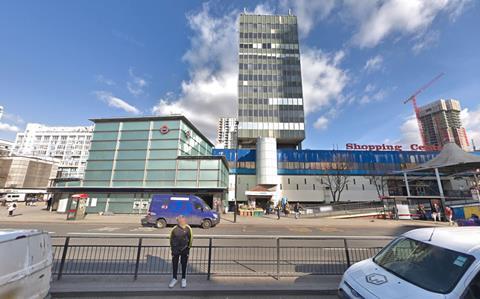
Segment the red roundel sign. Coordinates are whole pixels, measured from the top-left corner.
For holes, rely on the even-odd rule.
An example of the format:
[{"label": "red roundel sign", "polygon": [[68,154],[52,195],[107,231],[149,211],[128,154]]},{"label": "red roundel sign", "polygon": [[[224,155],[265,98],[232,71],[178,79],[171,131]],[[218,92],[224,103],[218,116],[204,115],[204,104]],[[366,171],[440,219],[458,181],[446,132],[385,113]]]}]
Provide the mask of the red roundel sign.
[{"label": "red roundel sign", "polygon": [[163,125],[162,127],[161,125],[160,132],[162,134],[167,134],[169,131],[169,129],[167,125]]}]

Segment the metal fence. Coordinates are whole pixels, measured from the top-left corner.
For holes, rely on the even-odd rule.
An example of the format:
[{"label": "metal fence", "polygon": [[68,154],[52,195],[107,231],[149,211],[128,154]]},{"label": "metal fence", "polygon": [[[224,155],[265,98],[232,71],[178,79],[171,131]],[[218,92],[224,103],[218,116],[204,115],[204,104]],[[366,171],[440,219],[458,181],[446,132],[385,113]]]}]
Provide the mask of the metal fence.
[{"label": "metal fence", "polygon": [[[283,276],[320,275],[340,275],[353,263],[373,256],[388,242],[390,238],[373,238],[303,237],[235,237],[197,237],[190,252],[188,270],[189,275],[205,275],[209,280],[212,275],[223,276],[269,276],[277,278]],[[53,237],[54,259],[53,272],[59,280],[64,275],[132,275],[136,280],[139,275],[158,275],[171,273],[171,255],[167,236],[159,237],[119,238],[83,237]]]}]

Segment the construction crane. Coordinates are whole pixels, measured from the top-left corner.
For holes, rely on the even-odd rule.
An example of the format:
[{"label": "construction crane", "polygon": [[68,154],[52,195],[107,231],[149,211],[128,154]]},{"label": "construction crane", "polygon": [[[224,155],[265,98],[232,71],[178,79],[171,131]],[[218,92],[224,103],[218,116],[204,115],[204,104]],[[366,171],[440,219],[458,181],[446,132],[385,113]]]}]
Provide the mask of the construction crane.
[{"label": "construction crane", "polygon": [[404,105],[405,104],[411,101],[413,105],[420,133],[422,144],[423,145],[428,145],[425,136],[420,118],[419,111],[419,107],[418,109],[416,98],[417,96],[428,88],[434,83],[441,78],[444,74],[443,72],[442,72],[435,77],[416,91],[406,100],[404,101]]}]

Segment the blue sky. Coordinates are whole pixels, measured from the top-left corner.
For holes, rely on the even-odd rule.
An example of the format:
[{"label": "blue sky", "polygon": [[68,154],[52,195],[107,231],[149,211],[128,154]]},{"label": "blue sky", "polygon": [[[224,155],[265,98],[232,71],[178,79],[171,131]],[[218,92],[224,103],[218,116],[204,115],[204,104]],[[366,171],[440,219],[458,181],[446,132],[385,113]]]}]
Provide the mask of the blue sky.
[{"label": "blue sky", "polygon": [[15,131],[22,130],[28,122],[56,125],[90,125],[88,118],[183,113],[214,139],[217,117],[236,115],[237,39],[237,16],[245,8],[252,13],[287,13],[289,7],[298,17],[301,36],[302,67],[307,118],[307,137],[304,148],[343,148],[346,142],[369,143],[411,143],[419,140],[411,105],[404,105],[403,101],[417,88],[442,71],[446,75],[417,98],[420,104],[441,98],[455,98],[460,100],[464,109],[462,116],[469,135],[480,146],[480,54],[480,17],[480,4],[472,0],[401,0],[246,1],[11,1],[0,0],[0,105],[4,106],[5,114],[0,124],[0,138],[14,139]]}]

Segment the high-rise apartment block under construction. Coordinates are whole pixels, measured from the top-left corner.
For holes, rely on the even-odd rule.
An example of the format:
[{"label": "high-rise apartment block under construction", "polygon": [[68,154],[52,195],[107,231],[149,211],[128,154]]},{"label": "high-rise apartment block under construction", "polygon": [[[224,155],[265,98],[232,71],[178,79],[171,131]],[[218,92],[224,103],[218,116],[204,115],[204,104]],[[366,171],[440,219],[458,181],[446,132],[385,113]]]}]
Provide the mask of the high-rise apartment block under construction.
[{"label": "high-rise apartment block under construction", "polygon": [[462,148],[465,149],[469,146],[469,144],[465,128],[462,125],[460,116],[461,108],[459,100],[450,99],[449,100],[441,99],[421,107],[419,107],[419,120],[420,120],[425,140],[423,141],[428,145],[442,146],[449,142],[454,142]]}]

